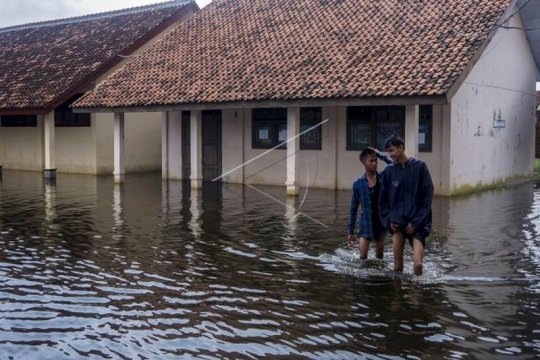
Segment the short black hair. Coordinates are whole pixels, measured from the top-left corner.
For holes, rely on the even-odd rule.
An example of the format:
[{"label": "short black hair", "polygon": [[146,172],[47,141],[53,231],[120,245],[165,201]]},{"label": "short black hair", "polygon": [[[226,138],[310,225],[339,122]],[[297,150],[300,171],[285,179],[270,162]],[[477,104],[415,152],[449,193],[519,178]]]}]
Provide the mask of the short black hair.
[{"label": "short black hair", "polygon": [[396,146],[397,147],[401,146],[405,147],[405,143],[403,138],[396,134],[393,134],[385,140],[385,148],[387,149],[392,146]]},{"label": "short black hair", "polygon": [[360,161],[364,161],[366,157],[371,155],[376,156],[376,152],[373,149],[369,148],[364,148],[361,152],[359,157]]}]

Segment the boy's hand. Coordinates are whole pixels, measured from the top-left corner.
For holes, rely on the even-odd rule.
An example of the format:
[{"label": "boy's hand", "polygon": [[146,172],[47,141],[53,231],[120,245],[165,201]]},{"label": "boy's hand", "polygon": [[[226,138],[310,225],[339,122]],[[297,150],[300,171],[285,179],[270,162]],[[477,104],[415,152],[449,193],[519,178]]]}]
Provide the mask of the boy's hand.
[{"label": "boy's hand", "polygon": [[392,232],[394,233],[398,231],[398,225],[394,223],[391,223],[390,226]]},{"label": "boy's hand", "polygon": [[357,239],[355,235],[353,234],[349,234],[347,238],[347,240],[350,246],[351,245],[355,245],[353,244],[357,242]]},{"label": "boy's hand", "polygon": [[378,149],[371,147],[367,147],[372,150],[376,153],[377,156],[380,155],[380,151]]},{"label": "boy's hand", "polygon": [[412,235],[414,234],[415,230],[412,224],[410,223],[409,223],[406,228],[405,231],[407,234]]}]

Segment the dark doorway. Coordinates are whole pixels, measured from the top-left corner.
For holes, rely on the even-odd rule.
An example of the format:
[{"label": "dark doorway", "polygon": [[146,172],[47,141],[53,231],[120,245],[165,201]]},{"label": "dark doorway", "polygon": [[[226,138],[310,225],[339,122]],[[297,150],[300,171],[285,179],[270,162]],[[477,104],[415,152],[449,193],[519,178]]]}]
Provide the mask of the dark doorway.
[{"label": "dark doorway", "polygon": [[222,172],[222,115],[221,110],[202,111],[202,164],[203,180],[207,181],[212,180],[220,176]]},{"label": "dark doorway", "polygon": [[182,111],[181,122],[182,160],[182,176],[184,180],[189,180],[191,172],[191,166],[190,153],[191,155],[190,146],[190,116],[191,116],[189,111]]}]

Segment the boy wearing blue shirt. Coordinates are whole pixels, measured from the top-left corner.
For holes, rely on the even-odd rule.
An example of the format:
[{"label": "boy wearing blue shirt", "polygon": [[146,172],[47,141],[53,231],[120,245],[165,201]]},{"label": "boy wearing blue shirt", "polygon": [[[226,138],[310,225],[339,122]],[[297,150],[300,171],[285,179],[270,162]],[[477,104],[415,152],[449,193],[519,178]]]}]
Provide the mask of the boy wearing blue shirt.
[{"label": "boy wearing blue shirt", "polygon": [[[367,259],[370,244],[373,239],[376,243],[376,257],[382,260],[384,252],[384,238],[386,234],[386,227],[381,223],[379,213],[379,196],[381,188],[381,174],[377,171],[378,157],[389,165],[392,161],[389,157],[381,155],[378,150],[371,148],[365,148],[360,155],[360,159],[365,169],[365,174],[356,180],[353,184],[353,191],[350,206],[350,213],[348,227],[348,240],[350,245],[358,241],[360,256],[361,259]],[[359,221],[359,240],[354,234],[358,208],[360,204],[361,210]]]},{"label": "boy wearing blue shirt", "polygon": [[394,271],[403,272],[403,254],[406,239],[413,248],[414,258],[414,275],[421,275],[423,270],[423,261],[425,242],[431,231],[432,219],[431,205],[433,196],[433,185],[430,173],[426,164],[422,161],[412,158],[408,158],[405,153],[404,140],[397,135],[393,135],[385,143],[386,150],[394,163],[386,168],[381,177],[381,191],[379,207],[380,211],[381,223],[388,228],[392,235],[394,259]]}]

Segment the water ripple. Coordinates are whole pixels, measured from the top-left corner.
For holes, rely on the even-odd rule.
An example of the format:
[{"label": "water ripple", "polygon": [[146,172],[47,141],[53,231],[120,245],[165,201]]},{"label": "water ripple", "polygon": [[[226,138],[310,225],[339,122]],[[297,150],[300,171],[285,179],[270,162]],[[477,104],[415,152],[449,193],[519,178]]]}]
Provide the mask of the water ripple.
[{"label": "water ripple", "polygon": [[[28,359],[107,358],[131,359],[140,358],[227,359],[250,358],[368,359],[487,358],[530,358],[540,355],[540,312],[536,297],[540,288],[540,192],[529,184],[456,200],[436,199],[434,205],[435,231],[426,248],[425,276],[413,277],[411,253],[407,247],[404,275],[393,273],[391,244],[388,239],[384,260],[360,260],[356,249],[343,245],[350,192],[311,191],[301,210],[317,219],[327,219],[328,228],[320,227],[258,193],[231,184],[194,194],[180,182],[162,182],[159,176],[134,176],[119,190],[108,177],[60,176],[56,186],[44,186],[40,175],[6,172],[0,185],[0,356]],[[285,199],[281,188],[263,188],[274,197]]]}]

